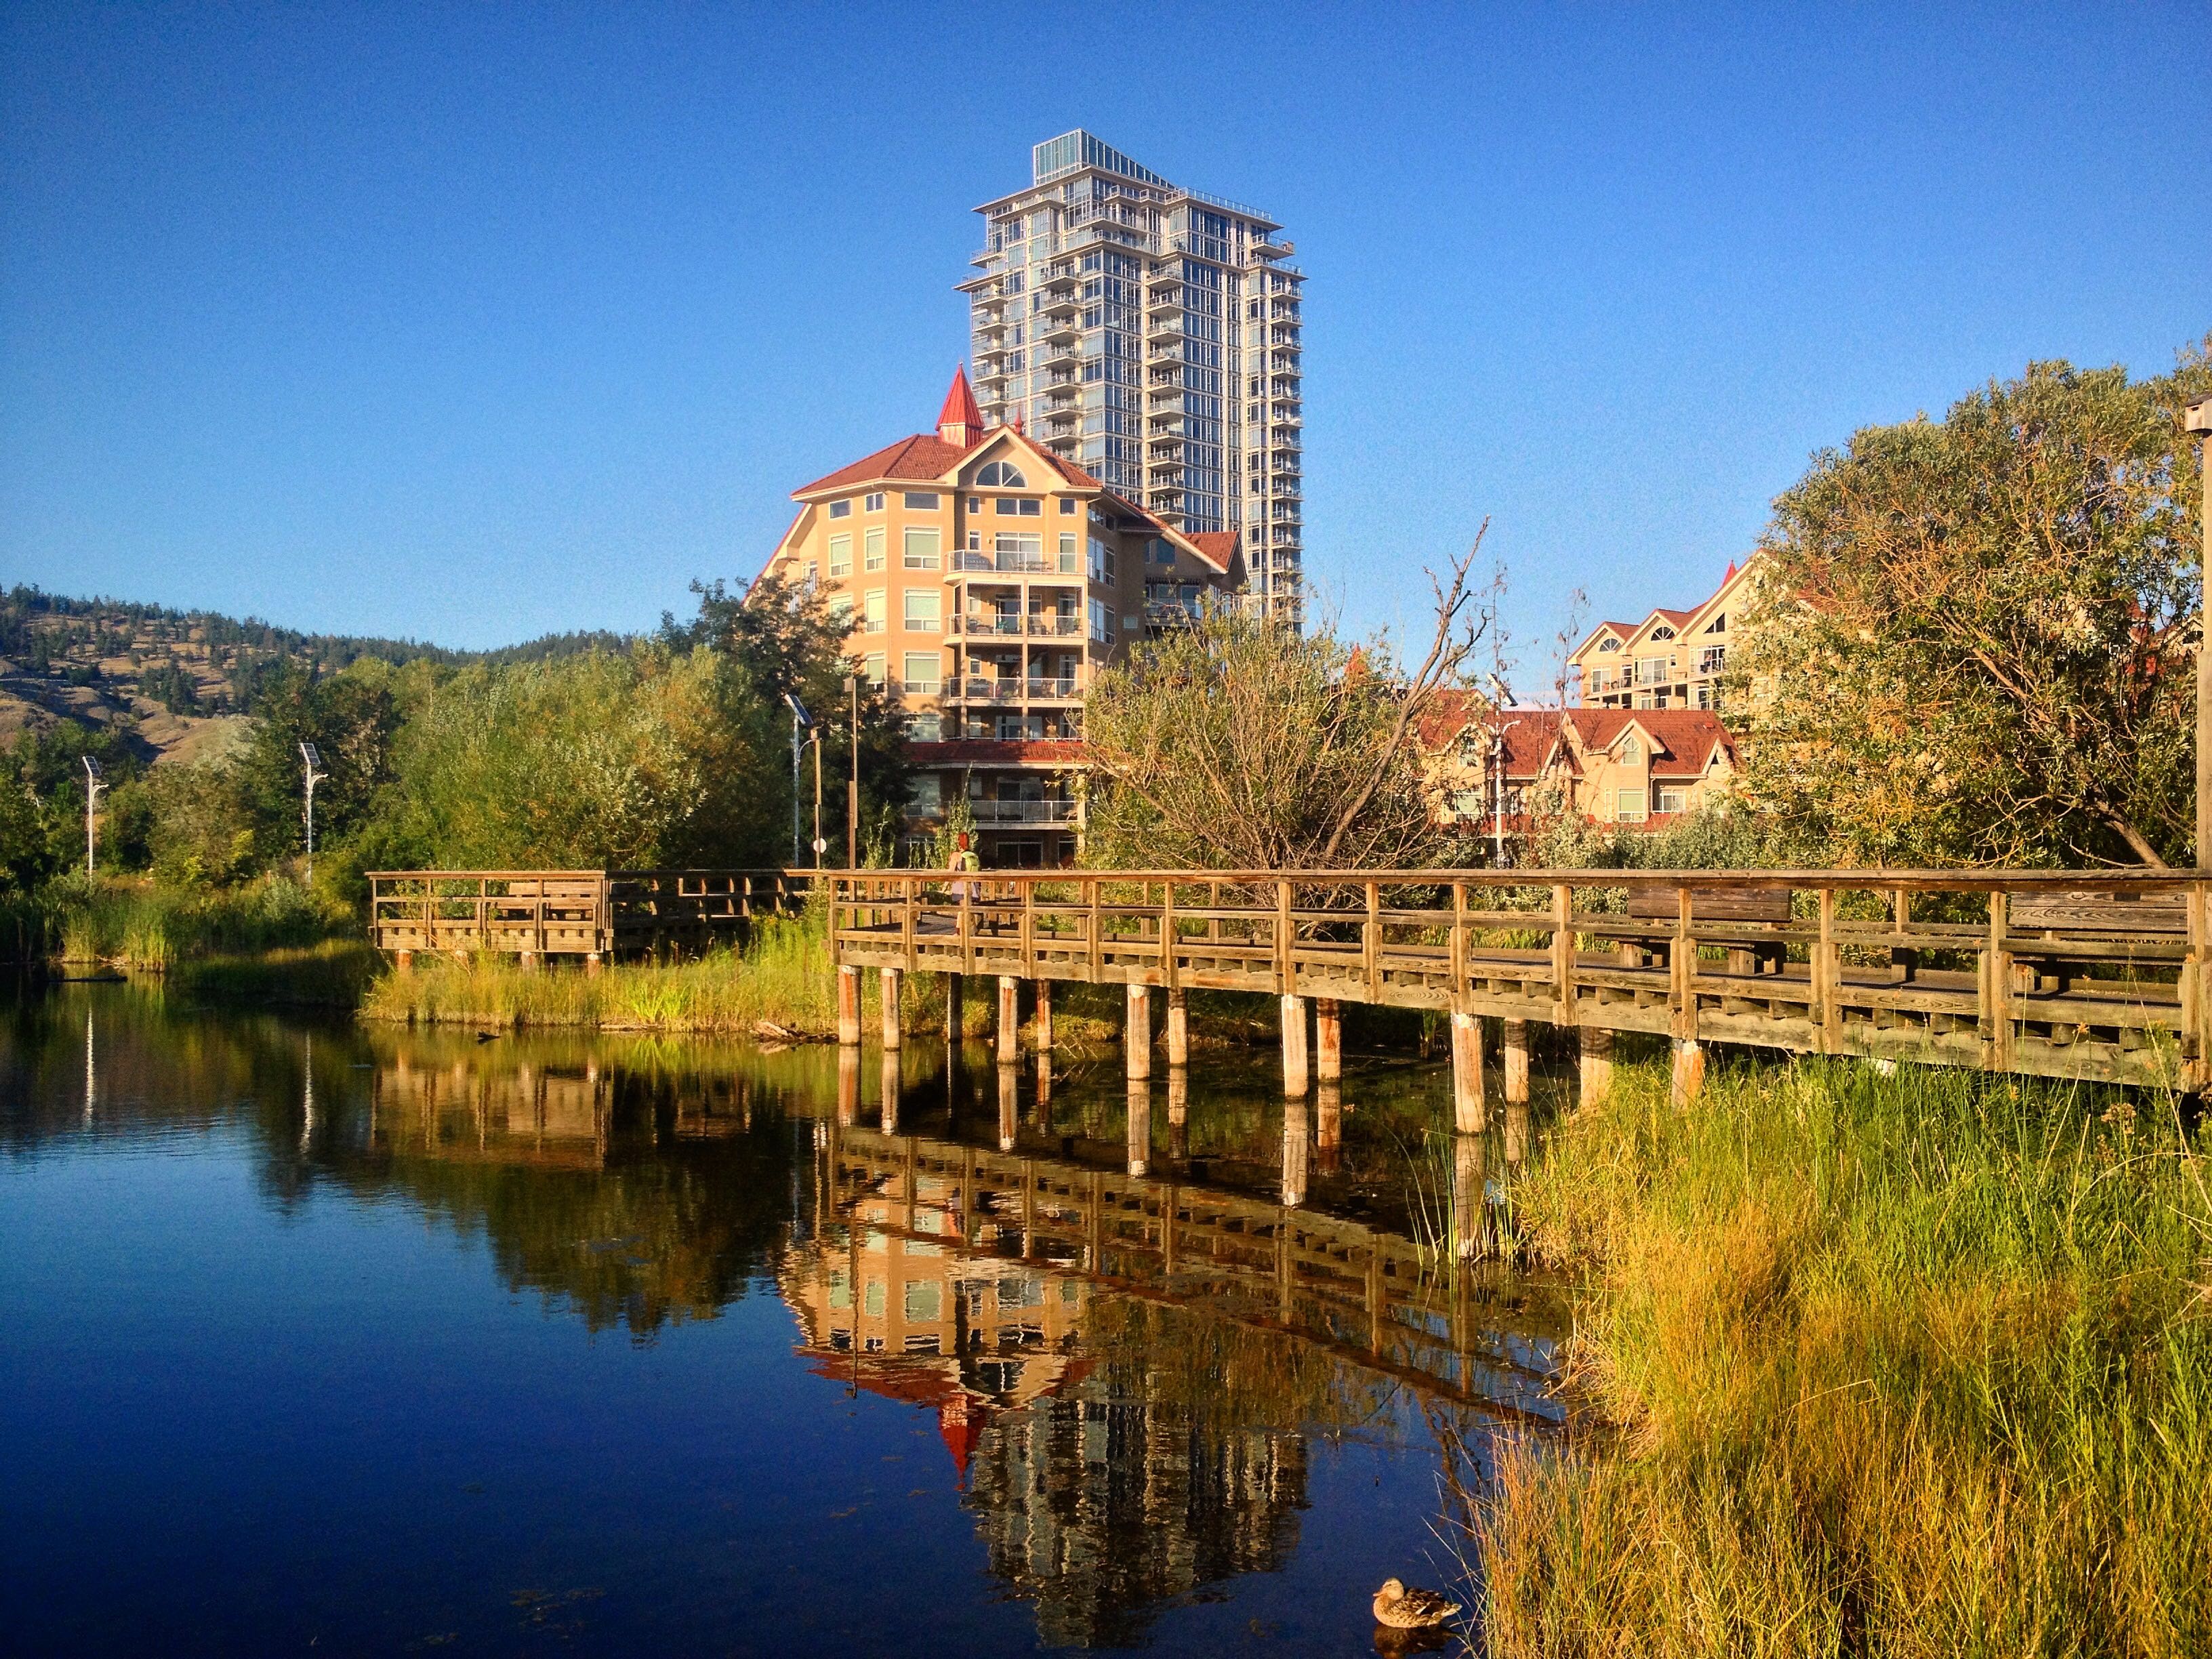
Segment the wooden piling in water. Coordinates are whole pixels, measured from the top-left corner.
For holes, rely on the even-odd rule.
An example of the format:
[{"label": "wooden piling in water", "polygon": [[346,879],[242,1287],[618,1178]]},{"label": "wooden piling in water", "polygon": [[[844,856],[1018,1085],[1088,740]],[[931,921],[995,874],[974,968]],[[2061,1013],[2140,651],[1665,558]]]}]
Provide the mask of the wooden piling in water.
[{"label": "wooden piling in water", "polygon": [[902,972],[900,969],[886,967],[880,970],[881,1042],[884,1050],[896,1052],[902,1047],[903,1037],[902,1003]]},{"label": "wooden piling in water", "polygon": [[[1036,1046],[1041,1056],[1048,1054],[1053,1047],[1052,982],[1048,980],[1038,979],[1034,987],[1035,1012],[1034,1018]],[[1048,1066],[1041,1066],[1041,1075],[1048,1075]]]},{"label": "wooden piling in water", "polygon": [[1165,1022],[1165,1038],[1168,1062],[1171,1068],[1186,1067],[1188,1059],[1188,1031],[1186,994],[1179,988],[1168,991]]},{"label": "wooden piling in water", "polygon": [[1455,1130],[1462,1133],[1479,1133],[1486,1128],[1486,1103],[1483,1071],[1483,1045],[1480,1023],[1475,1014],[1455,1009],[1451,1015],[1453,1092]]},{"label": "wooden piling in water", "polygon": [[857,966],[841,966],[837,972],[837,1041],[842,1046],[857,1047],[861,1040],[861,1014],[860,970]]},{"label": "wooden piling in water", "polygon": [[1006,1061],[998,1066],[998,1109],[999,1148],[1002,1153],[1015,1151],[1018,1128],[1018,1110],[1019,1068],[1018,1061]]},{"label": "wooden piling in water", "polygon": [[1316,1078],[1323,1086],[1340,1081],[1342,1073],[1341,1006],[1336,999],[1316,999]]},{"label": "wooden piling in water", "polygon": [[1286,1097],[1304,1097],[1310,1085],[1307,1025],[1308,1012],[1307,999],[1286,994],[1280,998],[1283,1085]]},{"label": "wooden piling in water", "polygon": [[1341,1141],[1342,1097],[1340,1085],[1324,1081],[1317,1085],[1316,1105],[1316,1127],[1317,1162],[1323,1173],[1333,1173],[1339,1165]]},{"label": "wooden piling in water", "polygon": [[1282,1174],[1280,1200],[1285,1207],[1297,1208],[1305,1204],[1310,1182],[1310,1116],[1307,1101],[1301,1096],[1285,1101],[1282,1136]]},{"label": "wooden piling in water", "polygon": [[957,973],[950,973],[944,975],[946,989],[945,1036],[950,1042],[957,1042],[964,1036],[964,984],[963,975]]},{"label": "wooden piling in water", "polygon": [[1503,1064],[1504,1099],[1509,1105],[1528,1103],[1530,1092],[1529,1028],[1526,1020],[1507,1019],[1503,1022]]},{"label": "wooden piling in water", "polygon": [[902,1088],[901,1051],[886,1048],[882,1054],[880,1080],[880,1119],[882,1133],[893,1136],[898,1133],[899,1112]]},{"label": "wooden piling in water", "polygon": [[859,1111],[861,1054],[857,1046],[839,1048],[838,1055],[836,1122],[842,1128],[856,1126]]},{"label": "wooden piling in water", "polygon": [[1014,1063],[1019,1057],[1019,996],[1021,981],[1015,976],[1001,975],[998,980],[997,1054],[1001,1066]]},{"label": "wooden piling in water", "polygon": [[1128,1174],[1134,1178],[1145,1176],[1148,1170],[1151,1144],[1151,1092],[1148,1079],[1131,1079],[1127,1091],[1126,1139]]},{"label": "wooden piling in water", "polygon": [[1127,986],[1125,1030],[1126,1076],[1131,1081],[1145,1080],[1150,1078],[1152,1045],[1149,1012],[1151,988],[1133,981]]}]

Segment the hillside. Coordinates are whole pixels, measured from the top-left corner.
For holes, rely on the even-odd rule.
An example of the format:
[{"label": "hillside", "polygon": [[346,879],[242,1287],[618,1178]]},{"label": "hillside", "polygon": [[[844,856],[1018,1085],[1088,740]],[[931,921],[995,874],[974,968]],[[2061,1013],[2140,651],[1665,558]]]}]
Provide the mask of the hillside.
[{"label": "hillside", "polygon": [[0,597],[0,742],[69,720],[123,731],[148,759],[186,758],[219,745],[254,708],[256,697],[271,674],[288,663],[327,674],[368,656],[398,664],[425,658],[448,665],[544,659],[599,647],[623,648],[628,640],[606,631],[554,635],[491,652],[459,652],[412,641],[304,633],[259,621],[104,599],[70,599],[19,586]]}]

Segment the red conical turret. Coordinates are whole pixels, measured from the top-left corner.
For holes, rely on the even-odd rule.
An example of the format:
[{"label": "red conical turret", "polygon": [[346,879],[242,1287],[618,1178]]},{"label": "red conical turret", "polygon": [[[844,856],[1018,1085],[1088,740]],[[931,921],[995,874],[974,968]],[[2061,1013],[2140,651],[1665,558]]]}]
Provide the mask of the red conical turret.
[{"label": "red conical turret", "polygon": [[937,432],[941,441],[965,449],[981,439],[983,429],[982,417],[963,367],[956,364],[955,374],[938,422]]}]

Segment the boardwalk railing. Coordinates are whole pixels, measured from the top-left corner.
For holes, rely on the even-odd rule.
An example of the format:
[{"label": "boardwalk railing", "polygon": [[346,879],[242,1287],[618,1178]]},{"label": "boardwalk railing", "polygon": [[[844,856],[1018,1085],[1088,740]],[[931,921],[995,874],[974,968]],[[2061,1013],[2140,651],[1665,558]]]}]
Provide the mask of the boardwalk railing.
[{"label": "boardwalk railing", "polygon": [[839,967],[1265,993],[1547,1023],[1583,1032],[1647,1032],[1690,1045],[1711,1042],[2197,1089],[2206,1080],[2207,881],[2192,872],[1608,872],[1522,871],[1001,872],[962,877],[914,871],[826,874]]},{"label": "boardwalk railing", "polygon": [[417,951],[507,953],[533,962],[549,956],[572,955],[595,961],[617,952],[672,947],[695,949],[732,936],[756,916],[787,913],[804,902],[813,872],[772,870],[410,871],[369,873],[371,941],[404,961]]}]

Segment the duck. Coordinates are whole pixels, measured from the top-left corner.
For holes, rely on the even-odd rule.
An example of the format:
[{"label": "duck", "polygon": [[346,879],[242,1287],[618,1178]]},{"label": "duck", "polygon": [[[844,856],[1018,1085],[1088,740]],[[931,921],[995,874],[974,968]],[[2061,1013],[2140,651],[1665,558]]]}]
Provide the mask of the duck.
[{"label": "duck", "polygon": [[1386,1580],[1375,1595],[1372,1606],[1375,1620],[1382,1626],[1395,1630],[1425,1630],[1440,1627],[1462,1610],[1461,1605],[1437,1592],[1418,1588],[1410,1589],[1395,1577]]}]

